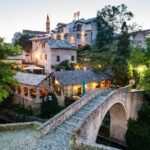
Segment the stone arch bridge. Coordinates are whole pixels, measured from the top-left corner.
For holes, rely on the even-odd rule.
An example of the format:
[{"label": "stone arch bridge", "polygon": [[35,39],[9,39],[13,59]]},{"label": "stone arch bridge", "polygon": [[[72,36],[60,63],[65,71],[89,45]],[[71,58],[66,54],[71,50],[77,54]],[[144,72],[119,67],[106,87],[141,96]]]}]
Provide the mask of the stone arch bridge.
[{"label": "stone arch bridge", "polygon": [[42,136],[49,134],[57,130],[59,130],[63,132],[73,139],[75,142],[79,144],[86,143],[87,141],[91,143],[95,143],[101,125],[104,118],[108,112],[109,110],[110,114],[110,137],[121,140],[121,141],[125,142],[125,135],[127,128],[127,122],[129,118],[135,119],[138,117],[137,114],[140,107],[143,102],[143,92],[141,91],[128,91],[129,87],[128,86],[126,87],[115,90],[104,90],[96,89],[84,96],[64,110],[54,117],[46,122],[43,126],[38,129],[38,133]]}]

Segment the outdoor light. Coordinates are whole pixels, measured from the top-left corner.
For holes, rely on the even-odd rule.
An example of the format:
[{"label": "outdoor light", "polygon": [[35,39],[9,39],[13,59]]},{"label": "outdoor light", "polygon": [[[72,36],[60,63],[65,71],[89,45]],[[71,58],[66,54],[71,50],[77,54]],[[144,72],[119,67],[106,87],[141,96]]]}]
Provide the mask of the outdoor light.
[{"label": "outdoor light", "polygon": [[86,70],[88,68],[85,67],[82,69]]},{"label": "outdoor light", "polygon": [[93,83],[93,87],[95,88],[97,84],[98,83]]},{"label": "outdoor light", "polygon": [[145,65],[141,65],[137,67],[137,71],[139,72],[140,76],[140,82],[142,78],[142,76],[143,74],[146,69],[146,66]]},{"label": "outdoor light", "polygon": [[99,63],[98,67],[101,68],[101,65]]},{"label": "outdoor light", "polygon": [[144,70],[144,66],[140,66],[137,68],[138,72],[142,73]]}]

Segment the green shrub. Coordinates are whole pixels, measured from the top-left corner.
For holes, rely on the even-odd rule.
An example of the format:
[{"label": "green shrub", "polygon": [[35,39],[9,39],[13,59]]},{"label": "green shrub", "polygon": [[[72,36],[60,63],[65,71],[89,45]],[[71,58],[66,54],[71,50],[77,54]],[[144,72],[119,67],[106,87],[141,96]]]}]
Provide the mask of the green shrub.
[{"label": "green shrub", "polygon": [[128,129],[126,135],[126,140],[127,144],[131,149],[132,150],[150,150],[150,105],[148,104],[144,104],[139,113],[139,117],[136,122],[136,120],[131,120],[131,118],[128,122]]},{"label": "green shrub", "polygon": [[[62,110],[63,108],[58,105],[58,102],[56,97],[53,93],[49,93],[46,101],[43,100],[41,106],[41,115],[39,115],[43,118],[49,118],[53,116]],[[51,100],[48,98],[51,97]]]},{"label": "green shrub", "polygon": [[18,114],[28,115],[27,116],[33,115],[33,113],[31,109],[32,108],[26,109],[23,105],[19,104],[16,104],[12,106],[9,108],[9,110],[14,112]]}]

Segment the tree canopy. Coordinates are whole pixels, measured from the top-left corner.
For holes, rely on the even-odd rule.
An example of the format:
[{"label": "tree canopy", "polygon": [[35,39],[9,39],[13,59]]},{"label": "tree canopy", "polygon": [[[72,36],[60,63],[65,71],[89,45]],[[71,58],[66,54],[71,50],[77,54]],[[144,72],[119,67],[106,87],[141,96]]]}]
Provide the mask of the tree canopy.
[{"label": "tree canopy", "polygon": [[4,43],[4,39],[2,38],[0,38],[0,101],[1,103],[4,99],[8,97],[10,92],[11,92],[12,89],[9,87],[12,85],[15,83],[16,83],[16,81],[13,76],[14,76],[14,72],[12,71],[11,66],[6,60],[8,56],[12,56],[17,55],[21,53],[21,48],[18,46],[12,46],[8,44],[6,44]]},{"label": "tree canopy", "polygon": [[30,52],[32,48],[32,41],[28,39],[30,39],[34,37],[33,35],[25,34],[21,34],[19,38],[18,39],[14,39],[14,44],[16,45],[20,45],[23,49],[24,50],[27,52]]}]

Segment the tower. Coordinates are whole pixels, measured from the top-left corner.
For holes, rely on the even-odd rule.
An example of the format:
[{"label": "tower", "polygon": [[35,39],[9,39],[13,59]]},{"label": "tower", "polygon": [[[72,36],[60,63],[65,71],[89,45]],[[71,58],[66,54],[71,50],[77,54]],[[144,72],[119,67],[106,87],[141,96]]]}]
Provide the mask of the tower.
[{"label": "tower", "polygon": [[46,24],[46,32],[48,32],[49,34],[50,30],[50,22],[49,15],[47,15]]}]

